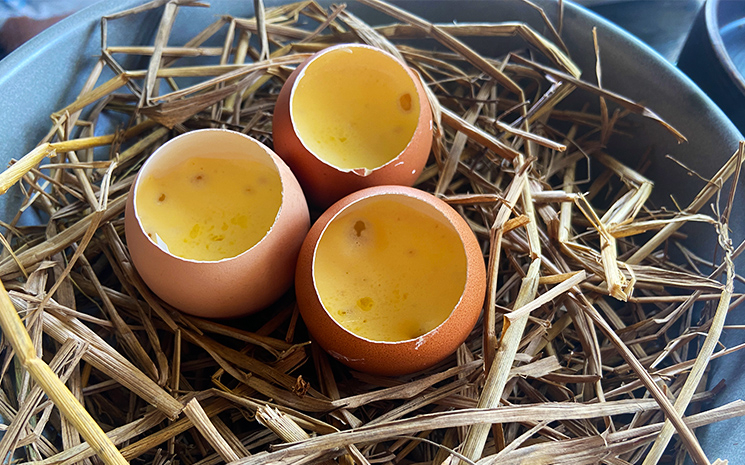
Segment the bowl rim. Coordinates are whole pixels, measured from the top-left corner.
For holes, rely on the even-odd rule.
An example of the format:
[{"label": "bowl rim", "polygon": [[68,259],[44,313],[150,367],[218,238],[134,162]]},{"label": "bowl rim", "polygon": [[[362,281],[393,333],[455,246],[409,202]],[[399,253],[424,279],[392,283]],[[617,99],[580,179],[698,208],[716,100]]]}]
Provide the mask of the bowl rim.
[{"label": "bowl rim", "polygon": [[720,0],[707,0],[704,7],[704,11],[707,33],[713,49],[716,56],[728,75],[736,86],[740,93],[745,94],[745,78],[735,65],[724,43],[721,32],[718,15],[720,4]]},{"label": "bowl rim", "polygon": [[0,60],[0,89],[19,69],[21,64],[25,64],[44,52],[44,50],[51,47],[66,36],[75,34],[79,29],[87,28],[94,22],[100,22],[102,17],[143,4],[147,0],[100,0],[71,14],[42,31]]}]

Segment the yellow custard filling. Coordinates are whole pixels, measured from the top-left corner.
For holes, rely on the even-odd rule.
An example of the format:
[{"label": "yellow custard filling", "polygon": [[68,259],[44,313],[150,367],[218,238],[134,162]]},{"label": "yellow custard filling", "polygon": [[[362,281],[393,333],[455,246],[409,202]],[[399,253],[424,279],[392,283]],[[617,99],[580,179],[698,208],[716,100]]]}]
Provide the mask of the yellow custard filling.
[{"label": "yellow custard filling", "polygon": [[364,168],[371,170],[384,165],[395,158],[406,148],[416,129],[420,111],[416,88],[411,77],[399,62],[379,51],[362,48],[343,48],[331,51],[317,58],[305,68],[294,90],[291,107],[292,119],[297,133],[307,148],[317,156],[329,164],[344,170]]},{"label": "yellow custard filling", "polygon": [[139,180],[135,199],[137,212],[141,225],[150,238],[162,248],[179,257],[201,261],[215,261],[236,256],[249,249],[261,240],[272,226],[282,201],[282,189],[280,176],[272,163],[246,159],[237,154],[218,155],[184,158],[166,169],[152,170]]},{"label": "yellow custard filling", "polygon": [[[396,196],[384,196],[358,202],[345,210],[329,223],[319,242],[314,259],[313,274],[318,295],[329,314],[343,327],[359,336],[376,341],[401,341],[416,338],[434,329],[446,320],[460,299],[466,282],[466,257],[463,244],[453,226],[433,208],[412,199]],[[432,212],[425,211],[427,206]]]}]

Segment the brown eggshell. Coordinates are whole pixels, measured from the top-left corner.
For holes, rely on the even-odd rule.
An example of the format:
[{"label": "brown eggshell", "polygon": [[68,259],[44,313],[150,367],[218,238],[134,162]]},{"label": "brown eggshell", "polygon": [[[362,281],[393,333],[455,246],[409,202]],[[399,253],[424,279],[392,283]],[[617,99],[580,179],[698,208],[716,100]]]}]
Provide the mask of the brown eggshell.
[{"label": "brown eggshell", "polygon": [[283,86],[278,97],[273,114],[273,142],[275,152],[287,162],[302,185],[310,203],[324,208],[352,192],[368,187],[382,185],[399,185],[412,186],[419,176],[427,161],[431,149],[433,130],[433,119],[430,105],[420,79],[409,67],[401,63],[411,77],[416,88],[420,109],[417,127],[407,147],[396,157],[384,165],[373,170],[344,170],[329,164],[308,149],[298,136],[292,119],[291,100],[296,84],[304,69],[321,55],[335,49],[347,47],[375,48],[358,44],[344,44],[327,48],[313,55],[295,69]]},{"label": "brown eggshell", "polygon": [[215,261],[196,261],[175,256],[163,250],[148,237],[141,226],[134,205],[134,199],[140,177],[134,182],[129,194],[125,215],[125,233],[132,262],[140,275],[153,292],[166,302],[187,313],[205,318],[227,318],[245,315],[262,309],[274,302],[291,287],[298,252],[310,225],[308,207],[301,188],[291,171],[281,159],[263,144],[241,133],[217,129],[207,129],[187,133],[171,140],[151,156],[156,157],[160,151],[188,148],[188,152],[195,153],[208,148],[224,147],[230,150],[260,150],[270,157],[279,172],[282,188],[282,203],[270,231],[254,246],[236,257]]},{"label": "brown eggshell", "polygon": [[[304,322],[315,339],[330,355],[353,369],[379,375],[393,376],[411,373],[433,366],[454,352],[466,339],[476,323],[480,314],[486,291],[485,266],[479,243],[465,220],[450,206],[430,194],[414,188],[402,186],[379,186],[358,191],[344,198],[325,211],[312,227],[303,244],[298,260],[295,282],[298,305]],[[315,252],[320,239],[328,224],[347,207],[363,199],[383,195],[395,195],[412,197],[435,207],[454,227],[463,242],[467,264],[467,275],[465,288],[458,303],[448,318],[437,328],[417,338],[398,342],[378,342],[360,337],[341,326],[327,311],[321,302],[315,287],[313,273]]]}]

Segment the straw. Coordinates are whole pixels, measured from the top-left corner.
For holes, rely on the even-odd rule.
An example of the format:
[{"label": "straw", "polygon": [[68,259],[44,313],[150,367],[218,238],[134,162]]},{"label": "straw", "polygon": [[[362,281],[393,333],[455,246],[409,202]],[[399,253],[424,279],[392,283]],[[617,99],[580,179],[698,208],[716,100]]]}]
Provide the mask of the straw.
[{"label": "straw", "polygon": [[[691,458],[697,464],[710,463],[694,432],[696,427],[745,416],[743,401],[707,410],[724,384],[707,376],[712,359],[730,358],[745,346],[722,347],[721,340],[726,318],[745,298],[732,289],[740,277],[733,265],[745,244],[731,244],[735,190],[745,158],[745,143],[734,155],[710,153],[727,161],[697,173],[671,155],[654,160],[699,193],[691,199],[667,199],[647,170],[658,148],[640,147],[638,157],[621,154],[615,144],[655,125],[664,129],[661,148],[686,140],[684,135],[647,105],[611,90],[597,30],[585,34],[594,51],[591,83],[584,79],[562,31],[563,2],[545,10],[524,1],[537,23],[437,23],[379,0],[325,8],[311,0],[277,6],[254,0],[255,17],[232,17],[215,10],[193,36],[175,41],[178,11],[205,5],[191,0],[157,0],[101,20],[101,54],[79,92],[53,114],[48,133],[27,153],[10,154],[14,161],[0,176],[0,192],[21,196],[22,208],[2,227],[0,326],[6,343],[0,365],[1,454],[34,465],[140,462],[217,464],[300,463],[562,463],[654,464]],[[433,113],[433,151],[415,186],[440,197],[463,216],[480,245],[487,268],[482,318],[456,351],[422,372],[388,378],[354,371],[327,355],[308,333],[292,291],[261,312],[242,319],[219,321],[189,316],[166,304],[147,287],[129,257],[124,231],[126,198],[140,167],[158,146],[180,133],[203,128],[228,128],[272,145],[273,110],[280,90],[293,68],[324,47],[350,41],[387,50],[407,64],[421,80]],[[160,21],[150,43],[115,43],[107,28],[123,17],[147,14]],[[482,55],[474,45],[481,41],[518,43],[518,48],[500,56]],[[709,254],[693,247],[702,237],[720,245]],[[367,8],[391,24],[368,24],[362,10]],[[43,224],[29,226],[25,214],[41,215]],[[683,227],[696,223],[696,238]]]}]

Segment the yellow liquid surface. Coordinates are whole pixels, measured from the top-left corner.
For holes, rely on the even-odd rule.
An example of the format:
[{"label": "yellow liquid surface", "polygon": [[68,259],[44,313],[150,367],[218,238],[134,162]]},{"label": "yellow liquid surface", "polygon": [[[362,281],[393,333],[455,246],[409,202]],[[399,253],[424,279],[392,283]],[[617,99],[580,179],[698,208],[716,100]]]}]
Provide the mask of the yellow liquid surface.
[{"label": "yellow liquid surface", "polygon": [[434,329],[447,319],[462,295],[466,279],[466,256],[461,240],[451,224],[443,218],[436,218],[423,211],[421,202],[411,205],[384,198],[362,200],[340,214],[327,227],[317,247],[314,264],[314,277],[317,290],[325,309],[343,327],[360,336],[377,341],[401,341],[416,338]]},{"label": "yellow liquid surface", "polygon": [[407,146],[417,127],[420,108],[416,90],[412,79],[402,66],[391,58],[378,52],[365,49],[351,48],[332,51],[318,58],[307,66],[294,91],[291,110],[296,131],[307,148],[317,156],[331,165],[346,170],[365,168],[372,170],[384,165],[399,155]]},{"label": "yellow liquid surface", "polygon": [[214,261],[236,256],[247,250],[260,241],[271,227],[279,210],[282,198],[282,189],[279,174],[273,165],[250,160],[234,155],[223,158],[207,157],[187,158],[166,170],[150,173],[140,180],[137,187],[136,206],[139,218],[144,230],[152,240],[174,255],[184,258],[202,261]]}]

